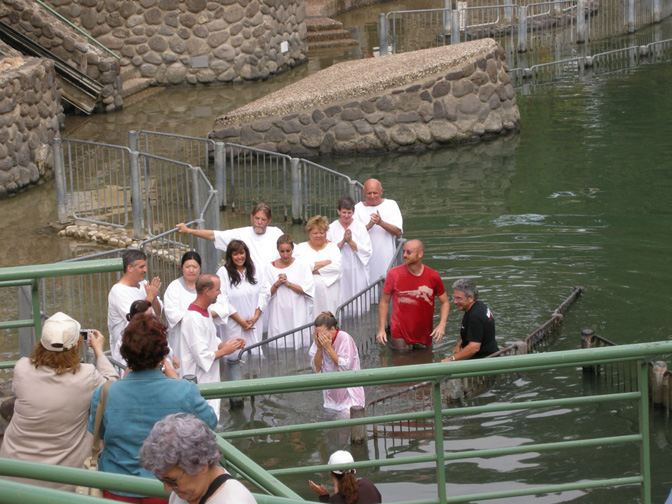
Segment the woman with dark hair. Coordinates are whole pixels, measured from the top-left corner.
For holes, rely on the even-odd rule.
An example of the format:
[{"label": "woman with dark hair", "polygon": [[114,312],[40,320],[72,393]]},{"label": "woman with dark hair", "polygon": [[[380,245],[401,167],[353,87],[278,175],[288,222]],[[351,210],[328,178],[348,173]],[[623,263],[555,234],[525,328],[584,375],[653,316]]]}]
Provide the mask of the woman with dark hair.
[{"label": "woman with dark hair", "polygon": [[334,494],[330,495],[326,488],[322,484],[318,485],[309,479],[309,487],[317,493],[321,502],[335,504],[378,504],[382,502],[382,498],[380,493],[373,483],[368,479],[364,478],[356,479],[355,476],[356,470],[346,467],[354,462],[352,455],[346,451],[340,450],[333,453],[328,461],[328,465],[340,465],[341,467],[330,472],[332,478],[334,489]]},{"label": "woman with dark hair", "polygon": [[[314,340],[309,352],[311,366],[316,373],[360,370],[360,361],[356,344],[349,334],[339,329],[337,320],[331,312],[323,312],[315,319]],[[352,406],[365,406],[365,396],[363,387],[350,387],[337,389],[323,389],[324,408],[340,411],[349,411]]]},{"label": "woman with dark hair", "polygon": [[204,501],[210,504],[256,504],[254,497],[245,486],[231,476],[220,464],[222,454],[218,448],[215,434],[201,420],[191,415],[173,414],[167,416],[155,425],[140,450],[140,461],[143,466],[154,474],[163,484],[166,491],[171,492],[170,504],[197,504]]},{"label": "woman with dark hair", "polygon": [[248,246],[242,240],[232,240],[228,245],[225,256],[225,264],[217,271],[221,284],[222,297],[228,301],[233,310],[225,326],[222,326],[223,332],[222,341],[238,338],[244,338],[247,346],[261,341],[263,329],[260,319],[264,305],[264,298],[261,294],[260,283],[256,275],[256,268],[251,258]]},{"label": "woman with dark hair", "polygon": [[[168,352],[167,329],[155,316],[139,314],[132,318],[122,335],[121,354],[128,364],[130,371],[125,378],[109,387],[100,432],[104,447],[99,460],[99,471],[147,477],[154,477],[151,473],[140,466],[138,455],[141,445],[156,422],[168,414],[183,412],[193,414],[202,419],[212,428],[216,427],[217,420],[214,412],[201,395],[196,385],[186,380],[172,379],[177,377],[174,371],[167,367],[167,377],[162,373],[160,368]],[[146,504],[165,503],[167,499],[145,498],[136,495],[104,491],[105,498]],[[93,433],[95,416],[102,388],[99,388],[92,396],[88,430]]]},{"label": "woman with dark hair", "polygon": [[[315,288],[312,272],[308,264],[292,257],[294,242],[290,235],[284,234],[277,241],[277,248],[280,258],[270,263],[264,272],[264,293],[268,308],[268,339],[309,323],[312,318],[313,299]],[[289,338],[283,338],[268,344],[273,348],[282,348],[295,346],[294,340]],[[296,346],[302,347],[310,345],[310,333],[296,342]]]},{"label": "woman with dark hair", "polygon": [[181,324],[184,314],[190,305],[196,298],[195,282],[200,274],[202,261],[200,255],[194,251],[189,251],[182,256],[181,263],[181,268],[182,276],[171,282],[166,289],[164,296],[164,311],[169,328],[169,333],[168,342],[173,353],[179,361],[182,359],[180,344]]},{"label": "woman with dark hair", "polygon": [[[58,312],[44,322],[40,341],[35,346],[30,357],[23,357],[16,363],[12,385],[16,398],[13,416],[4,434],[4,439],[0,448],[0,457],[56,465],[81,468],[85,459],[91,455],[92,439],[86,428],[91,397],[95,390],[108,380],[113,381],[118,379],[118,375],[103,352],[104,338],[100,332],[93,330],[87,333],[88,342],[96,357],[96,365],[80,363],[80,346],[88,344],[81,339],[79,323],[64,313]],[[18,481],[74,492],[74,486],[51,482],[19,479]]]}]

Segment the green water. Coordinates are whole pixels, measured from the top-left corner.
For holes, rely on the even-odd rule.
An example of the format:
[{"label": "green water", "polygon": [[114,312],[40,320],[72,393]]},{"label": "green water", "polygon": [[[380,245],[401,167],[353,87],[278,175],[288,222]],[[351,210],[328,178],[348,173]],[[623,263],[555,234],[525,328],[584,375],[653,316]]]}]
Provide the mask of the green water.
[{"label": "green water", "polygon": [[[672,331],[671,249],[672,237],[672,124],[671,63],[662,63],[582,82],[542,86],[518,96],[522,128],[520,134],[489,143],[416,155],[320,159],[321,163],[363,181],[372,175],[382,180],[386,196],[398,200],[405,217],[405,237],[422,239],[426,245],[426,263],[440,272],[447,285],[460,276],[471,276],[482,289],[482,298],[495,312],[500,345],[522,338],[544,321],[576,284],[586,286],[586,293],[568,313],[561,336],[553,343],[552,350],[578,349],[580,329],[589,328],[620,344],[668,339]],[[194,90],[167,90],[119,114],[70,119],[64,135],[125,145],[127,129],[144,128],[203,136],[211,129],[213,117],[317,69],[308,65],[269,83]],[[451,495],[509,487],[508,480],[520,485],[571,481],[575,479],[625,475],[637,470],[635,451],[606,448],[583,452],[504,457],[450,464],[447,474]],[[561,439],[575,439],[587,432],[633,431],[635,418],[627,408],[596,406],[591,408],[549,411],[536,415],[514,413],[458,418],[447,427],[447,449],[519,445],[551,432]],[[58,238],[45,225],[56,220],[54,186],[50,182],[1,203],[3,235],[0,265],[9,266],[56,261],[68,257],[74,248],[90,246]],[[346,432],[287,436],[236,444],[266,467],[325,462],[331,452],[348,444]],[[227,418],[227,427],[256,426],[319,420],[330,416],[322,410],[319,394],[305,394],[299,399],[291,397],[264,398]],[[556,373],[541,373],[493,388],[485,398],[544,398],[582,390],[581,371],[566,369]],[[371,473],[387,502],[435,496],[432,473],[428,467],[414,467],[411,476],[394,469]],[[664,413],[652,412],[653,502],[662,502],[672,486],[670,424]],[[637,502],[638,489],[628,488],[519,498],[515,502],[571,502],[591,503]],[[388,440],[353,448],[356,458],[432,451],[427,440]],[[440,359],[456,341],[460,316],[452,312],[445,341],[435,349],[434,359]],[[362,357],[364,368],[396,363],[388,352],[375,347]],[[303,477],[284,480],[304,496],[312,497]],[[12,337],[3,334],[0,347],[6,359],[16,351]]]}]

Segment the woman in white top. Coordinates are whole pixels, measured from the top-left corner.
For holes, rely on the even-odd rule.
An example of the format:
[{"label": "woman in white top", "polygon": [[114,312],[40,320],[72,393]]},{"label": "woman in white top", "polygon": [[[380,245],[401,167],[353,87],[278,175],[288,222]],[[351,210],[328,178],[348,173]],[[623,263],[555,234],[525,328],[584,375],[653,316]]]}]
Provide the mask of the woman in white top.
[{"label": "woman in white top", "polygon": [[[264,271],[264,293],[267,300],[269,325],[268,330],[268,339],[312,322],[313,315],[313,297],[315,293],[314,276],[309,265],[293,257],[294,243],[292,237],[284,234],[277,241],[277,248],[280,258],[269,264]],[[299,347],[310,345],[310,333],[305,331],[299,338],[285,338],[269,343],[270,348]]]},{"label": "woman in white top", "polygon": [[196,281],[201,271],[201,257],[196,251],[189,251],[182,256],[181,263],[182,276],[169,284],[164,294],[164,312],[169,328],[169,346],[175,356],[180,360],[182,359],[180,344],[181,324],[184,314],[190,305],[196,298],[196,291],[195,287]]},{"label": "woman in white top", "polygon": [[320,313],[326,311],[336,312],[341,300],[340,294],[341,264],[341,252],[337,245],[328,242],[326,236],[329,226],[329,220],[325,217],[318,215],[308,220],[306,227],[310,240],[296,246],[296,258],[308,263],[311,267],[314,277],[315,286],[314,313]]},{"label": "woman in white top", "polygon": [[[251,258],[248,246],[241,240],[234,239],[228,245],[225,256],[225,264],[216,272],[220,279],[222,296],[227,299],[233,309],[226,325],[222,326],[224,333],[222,337],[223,341],[236,338],[244,338],[247,347],[261,341],[262,331],[262,324],[259,320],[264,306],[264,298],[261,292],[261,285],[256,276],[256,268]],[[261,354],[260,350],[254,353]]]}]

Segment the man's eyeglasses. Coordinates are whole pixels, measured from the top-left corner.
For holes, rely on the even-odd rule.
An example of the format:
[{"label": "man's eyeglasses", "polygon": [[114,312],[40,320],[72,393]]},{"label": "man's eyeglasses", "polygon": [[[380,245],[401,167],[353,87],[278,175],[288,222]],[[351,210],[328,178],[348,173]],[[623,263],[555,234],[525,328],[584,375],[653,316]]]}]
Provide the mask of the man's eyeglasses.
[{"label": "man's eyeglasses", "polygon": [[166,485],[171,488],[177,488],[178,484],[178,482],[180,479],[185,473],[184,469],[181,474],[176,478],[175,479],[167,478],[156,475],[156,478],[160,481]]}]

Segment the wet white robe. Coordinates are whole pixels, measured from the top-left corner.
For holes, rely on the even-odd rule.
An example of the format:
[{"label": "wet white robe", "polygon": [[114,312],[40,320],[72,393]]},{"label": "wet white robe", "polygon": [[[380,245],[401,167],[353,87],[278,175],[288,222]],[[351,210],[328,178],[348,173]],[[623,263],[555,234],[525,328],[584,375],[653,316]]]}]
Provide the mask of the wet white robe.
[{"label": "wet white robe", "polygon": [[[338,357],[338,366],[334,363],[331,357],[323,348],[318,349],[322,352],[322,362],[321,373],[358,370],[360,369],[360,361],[356,344],[351,336],[346,332],[339,330],[333,343],[332,346]],[[351,387],[347,388],[323,390],[324,407],[330,409],[339,411],[348,410],[353,406],[365,406],[365,396],[363,387]],[[316,371],[314,360],[318,348],[313,340],[309,353],[312,370]]]},{"label": "wet white robe", "polygon": [[[289,267],[283,269],[275,267],[272,263],[264,272],[263,292],[267,303],[268,321],[268,338],[272,337],[312,322],[313,318],[313,298],[315,291],[314,276],[309,265],[302,261],[296,259]],[[305,331],[302,337],[296,339],[296,346],[291,338],[282,339],[269,344],[269,348],[281,348],[295,346],[300,347],[310,345],[311,337],[310,331]],[[290,283],[301,286],[305,295],[296,293],[284,285],[280,285],[274,295],[271,296],[271,287],[281,273],[285,274]]]},{"label": "wet white robe", "polygon": [[357,220],[353,219],[352,223],[346,228],[337,220],[331,223],[327,235],[327,239],[334,244],[340,243],[347,229],[351,231],[353,240],[357,247],[356,253],[348,243],[344,243],[340,250],[342,259],[341,294],[339,305],[350,299],[369,285],[369,262],[372,252],[371,240],[365,226]]},{"label": "wet white robe", "polygon": [[[190,304],[195,301],[197,294],[195,288],[191,291],[187,286],[182,276],[169,284],[164,293],[164,312],[169,328],[169,345],[175,356],[181,361],[182,359],[182,354],[180,346],[181,338],[181,321]],[[180,377],[183,375],[181,366],[177,371]]]},{"label": "wet white robe", "polygon": [[319,274],[314,274],[315,291],[313,312],[316,316],[325,311],[329,311],[335,314],[341,300],[340,287],[340,280],[342,272],[341,267],[341,252],[334,243],[327,243],[325,247],[321,250],[317,250],[312,249],[307,241],[296,245],[293,255],[297,260],[301,260],[309,264],[311,270],[314,269],[314,264],[319,261],[330,260],[331,264],[319,269]]}]

